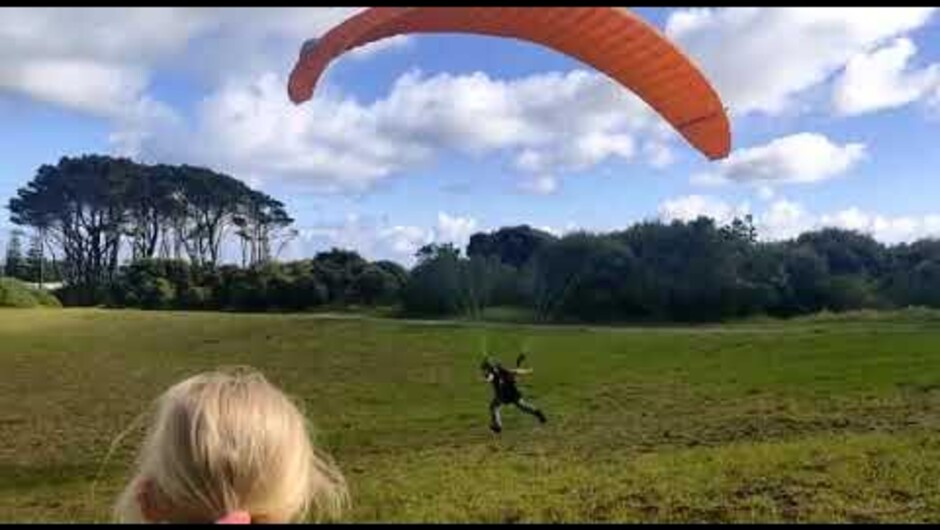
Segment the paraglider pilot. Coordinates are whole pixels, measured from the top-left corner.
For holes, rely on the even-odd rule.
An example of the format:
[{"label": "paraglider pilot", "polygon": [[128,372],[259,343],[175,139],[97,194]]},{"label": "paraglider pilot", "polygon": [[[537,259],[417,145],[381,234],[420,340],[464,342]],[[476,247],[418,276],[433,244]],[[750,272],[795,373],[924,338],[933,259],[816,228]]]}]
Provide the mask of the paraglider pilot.
[{"label": "paraglider pilot", "polygon": [[484,379],[492,384],[494,396],[489,405],[491,423],[489,428],[495,433],[501,433],[502,427],[500,409],[503,405],[514,405],[521,410],[536,417],[541,423],[545,423],[547,419],[541,410],[524,399],[516,384],[516,376],[532,374],[532,370],[519,367],[518,365],[523,357],[521,355],[516,368],[507,369],[499,362],[488,358],[483,361],[480,366]]}]

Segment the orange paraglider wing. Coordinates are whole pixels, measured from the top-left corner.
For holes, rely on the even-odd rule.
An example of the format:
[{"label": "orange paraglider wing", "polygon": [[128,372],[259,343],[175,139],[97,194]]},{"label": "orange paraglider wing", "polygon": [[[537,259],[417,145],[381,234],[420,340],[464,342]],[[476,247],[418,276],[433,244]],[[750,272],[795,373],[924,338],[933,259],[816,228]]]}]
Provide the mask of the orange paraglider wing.
[{"label": "orange paraglider wing", "polygon": [[673,126],[690,144],[713,160],[726,157],[730,150],[730,128],[728,118],[719,96],[694,63],[654,27],[624,8],[602,7],[497,8],[493,7],[414,7],[410,8],[378,7],[365,10],[332,29],[319,40],[306,42],[290,78],[288,89],[291,100],[298,104],[311,98],[317,81],[332,61],[349,50],[392,36],[413,33],[469,33],[518,39],[542,45],[573,57],[606,74],[635,93]]}]

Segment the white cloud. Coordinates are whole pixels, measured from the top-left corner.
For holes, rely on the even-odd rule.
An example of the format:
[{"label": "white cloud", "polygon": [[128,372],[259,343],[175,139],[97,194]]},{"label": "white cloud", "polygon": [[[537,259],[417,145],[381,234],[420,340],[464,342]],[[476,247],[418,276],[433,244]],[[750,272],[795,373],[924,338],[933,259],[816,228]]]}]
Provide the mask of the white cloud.
[{"label": "white cloud", "polygon": [[391,224],[386,221],[352,214],[347,216],[342,222],[324,223],[299,230],[299,238],[291,244],[287,258],[292,259],[311,256],[317,252],[328,250],[334,247],[356,250],[359,254],[371,260],[390,259],[411,266],[414,262],[414,255],[421,246],[431,243],[453,243],[459,248],[464,249],[471,235],[478,231],[478,221],[472,217],[452,215],[439,211],[435,225],[428,227],[409,225]]},{"label": "white cloud", "polygon": [[533,172],[533,173],[541,171],[548,165],[543,154],[533,149],[525,149],[518,154],[515,160],[515,167],[522,171]]},{"label": "white cloud", "polygon": [[548,195],[556,192],[559,186],[557,178],[550,175],[536,175],[522,180],[519,187],[524,192],[536,195]]},{"label": "white cloud", "polygon": [[783,199],[779,199],[771,204],[768,210],[755,217],[755,224],[760,238],[766,240],[779,240],[793,238],[805,231],[812,229],[814,220],[806,210],[799,204]]},{"label": "white cloud", "polygon": [[546,225],[537,226],[536,229],[541,230],[559,238],[571,233],[583,230],[581,226],[573,221],[569,221],[562,227]]},{"label": "white cloud", "polygon": [[940,110],[940,87],[938,87],[930,93],[925,99],[925,103],[928,110],[931,118],[936,119],[937,115],[938,115],[937,111]]},{"label": "white cloud", "polygon": [[34,58],[68,57],[122,63],[141,62],[149,64],[159,58],[183,51],[193,35],[207,28],[208,19],[195,10],[174,8],[4,8],[0,24],[0,37],[5,43],[4,52],[28,61]]},{"label": "white cloud", "polygon": [[940,215],[936,214],[929,214],[922,217],[922,224],[923,228],[927,234],[931,235],[936,235],[940,234]]},{"label": "white cloud", "polygon": [[715,173],[696,173],[691,175],[689,180],[691,184],[704,187],[719,187],[728,184],[728,180],[722,175]]},{"label": "white cloud", "polygon": [[439,212],[437,226],[434,233],[434,241],[442,243],[453,243],[460,248],[465,247],[468,242],[471,235],[477,231],[477,221],[473,218],[469,217],[451,216],[443,212]]},{"label": "white cloud", "polygon": [[169,106],[146,95],[140,97],[135,101],[128,103],[124,109],[113,117],[115,128],[108,136],[108,140],[115,155],[132,157],[141,152],[142,145],[159,136],[175,134],[182,125],[182,118]]},{"label": "white cloud", "polygon": [[520,149],[517,168],[536,173],[551,171],[580,171],[609,159],[633,159],[637,133],[653,128],[660,120],[646,104],[603,75],[577,70],[567,73],[545,73],[507,81],[493,79],[483,73],[457,76],[446,74],[425,77],[419,72],[408,73],[397,80],[389,97],[376,106],[389,117],[386,130],[427,143],[434,143],[471,154],[480,154],[499,149]]},{"label": "white cloud", "polygon": [[822,219],[824,223],[830,225],[851,230],[863,230],[867,228],[869,224],[868,216],[863,213],[857,207],[853,207],[842,211],[834,215],[824,215]]},{"label": "white cloud", "polygon": [[546,225],[536,226],[535,229],[543,231],[556,237],[561,237],[562,233],[559,229]]},{"label": "white cloud", "polygon": [[[539,74],[512,80],[495,80],[484,74],[426,76],[417,71],[401,76],[384,99],[361,103],[324,83],[313,100],[299,107],[286,102],[284,73],[290,70],[302,40],[317,36],[362,8],[201,8],[7,9],[0,18],[0,88],[114,120],[116,129],[110,138],[120,153],[158,160],[207,164],[259,182],[274,178],[305,184],[319,191],[361,191],[432,160],[439,151],[455,151],[471,156],[506,152],[521,175],[519,188],[533,194],[554,194],[563,175],[587,170],[609,161],[644,161],[654,167],[665,167],[674,160],[668,145],[679,137],[640,100],[602,75],[583,71]],[[925,25],[933,8],[846,9],[679,9],[668,18],[666,31],[703,65],[735,112],[782,112],[796,95],[828,79],[848,64],[840,83],[844,109],[891,105],[910,96],[910,86],[924,86],[934,69],[909,70],[914,44],[898,37]],[[714,174],[700,176],[704,182],[813,182],[845,173],[864,156],[863,144],[836,144],[821,135],[800,134],[734,153]],[[147,92],[154,70],[163,66],[199,73],[219,84],[199,105],[191,124]],[[392,38],[357,50],[352,56],[361,58],[410,45],[410,38]],[[940,92],[924,89],[920,97]]]},{"label": "white cloud", "polygon": [[736,217],[742,217],[749,213],[750,207],[747,203],[733,206],[711,196],[697,195],[690,195],[664,201],[659,208],[659,217],[665,221],[681,220],[686,222],[692,221],[701,216],[710,217],[720,224],[728,223]]},{"label": "white cloud", "polygon": [[341,222],[324,223],[299,229],[299,237],[291,243],[285,257],[291,259],[306,257],[334,248],[350,249],[371,260],[388,259],[410,264],[413,260],[414,251],[433,240],[433,235],[418,227],[390,225],[356,215],[349,215]]},{"label": "white cloud", "polygon": [[655,142],[646,142],[643,149],[649,164],[653,167],[659,169],[666,168],[674,162],[675,158],[673,153],[667,144]]},{"label": "white cloud", "polygon": [[[265,71],[288,71],[303,41],[317,36],[364,8],[5,8],[0,21],[0,38],[6,44],[0,55],[6,73],[37,61],[71,61],[99,63],[100,70],[139,69],[149,74],[157,65],[179,67],[218,80],[256,76]],[[701,63],[736,112],[781,110],[790,96],[826,79],[854,56],[925,24],[933,12],[932,8],[737,8],[677,10],[669,18],[665,30]],[[405,37],[386,39],[351,52],[350,57],[365,58],[381,51],[406,47],[412,39]],[[14,74],[0,73],[6,87],[33,93],[12,80]]]},{"label": "white cloud", "polygon": [[773,140],[767,144],[733,151],[729,157],[719,162],[716,173],[693,175],[691,183],[701,185],[712,185],[727,182],[760,184],[781,183],[810,183],[822,181],[844,174],[864,159],[866,153],[864,144],[856,143],[836,144],[823,135],[812,133],[798,133]]},{"label": "white cloud", "polygon": [[781,198],[774,201],[761,211],[751,212],[748,204],[733,206],[719,198],[711,196],[691,195],[663,201],[659,208],[659,217],[666,221],[676,220],[690,221],[702,215],[715,219],[718,224],[725,224],[737,217],[752,214],[759,239],[769,241],[791,239],[804,232],[829,227],[833,227],[865,233],[886,244],[894,244],[929,237],[940,237],[940,214],[891,216],[865,212],[855,206],[832,213],[814,214],[798,203]]},{"label": "white cloud", "polygon": [[[665,143],[660,119],[644,103],[600,74],[576,71],[565,74],[547,73],[507,81],[495,80],[482,73],[459,76],[444,74],[427,77],[416,71],[405,74],[394,83],[388,96],[366,105],[327,90],[303,105],[295,106],[284,97],[284,80],[271,72],[249,83],[231,81],[200,103],[194,128],[151,135],[141,146],[141,157],[206,164],[248,178],[284,178],[323,191],[363,191],[394,175],[432,160],[437,152],[448,151],[474,156],[506,151],[515,157],[514,167],[522,173],[522,189],[535,193],[550,193],[557,189],[558,173],[583,171],[611,159],[634,159],[639,137],[650,131],[650,142]],[[666,147],[641,144],[661,159]]]},{"label": "white cloud", "polygon": [[776,195],[772,187],[765,185],[759,185],[757,189],[758,197],[763,200],[771,200]]},{"label": "white cloud", "polygon": [[184,55],[178,57],[172,67],[193,77],[208,86],[215,88],[234,82],[246,83],[270,71],[287,73],[293,68],[302,44],[309,39],[321,37],[324,33],[363,8],[272,7],[268,8],[189,8],[206,21],[205,28],[192,37]]},{"label": "white cloud", "polygon": [[389,245],[391,252],[390,257],[399,257],[400,260],[407,262],[410,257],[414,255],[419,248],[434,241],[434,235],[432,231],[413,226],[407,226],[397,225],[392,227],[380,230],[378,233],[378,239],[385,242]]},{"label": "white cloud", "polygon": [[857,54],[866,52],[890,39],[924,26],[936,8],[885,7],[881,8],[813,8],[705,8],[685,9],[674,12],[666,22],[666,34],[677,41],[702,67],[734,114],[757,112],[779,114],[791,108],[794,97],[813,87],[823,83],[840,70]]},{"label": "white cloud", "polygon": [[[519,189],[533,194],[554,194],[564,175],[586,171],[609,161],[644,161],[654,167],[665,167],[674,161],[669,145],[680,137],[641,100],[600,73],[581,71],[538,74],[511,80],[496,80],[482,73],[426,76],[416,71],[401,76],[382,100],[364,103],[344,94],[325,79],[313,100],[299,107],[285,101],[285,79],[304,40],[316,37],[363,8],[137,8],[67,9],[6,9],[0,19],[0,36],[6,45],[0,52],[0,89],[112,120],[112,148],[119,154],[153,160],[206,164],[256,182],[277,178],[327,192],[364,191],[382,181],[433,160],[442,150],[477,156],[503,152],[518,159]],[[196,105],[194,116],[183,116],[150,93],[152,80],[159,69],[198,76],[195,80],[210,87],[208,95]],[[382,51],[409,47],[412,37],[394,37],[352,51],[351,60],[369,58]]]},{"label": "white cloud", "polygon": [[392,50],[407,48],[413,45],[414,39],[408,35],[398,35],[373,42],[349,52],[349,57],[357,59],[365,59],[370,58],[380,53]]},{"label": "white cloud", "polygon": [[851,59],[842,75],[835,84],[833,95],[833,103],[836,111],[843,115],[853,115],[902,106],[927,96],[938,87],[940,80],[940,65],[934,64],[916,71],[911,71],[909,63],[918,50],[913,42],[906,38],[900,38],[869,53],[859,53]]},{"label": "white cloud", "polygon": [[159,58],[177,54],[184,49],[188,40],[200,27],[201,21],[187,15],[185,10],[162,8],[129,9],[73,8],[46,9],[38,8],[4,8],[0,23],[0,40],[5,44],[0,51],[0,89],[25,95],[39,100],[97,116],[111,118],[121,116],[126,108],[133,108],[142,97],[149,80],[150,68]]},{"label": "white cloud", "polygon": [[118,116],[127,104],[132,103],[139,96],[146,84],[146,78],[143,72],[136,69],[119,67],[112,64],[78,60],[53,59],[23,63],[7,63],[0,66],[0,88],[26,93],[38,100],[59,105],[104,117]]},{"label": "white cloud", "polygon": [[895,216],[867,213],[856,207],[852,207],[832,214],[820,216],[819,222],[820,226],[829,226],[853,230],[869,234],[878,240],[890,244],[911,241],[922,238],[940,236],[940,216],[935,214],[919,216],[907,215]]},{"label": "white cloud", "polygon": [[204,101],[198,113],[196,133],[182,146],[172,143],[178,136],[157,138],[146,147],[173,153],[242,175],[254,175],[260,178],[278,177],[291,179],[324,191],[363,190],[407,166],[416,164],[428,157],[428,148],[383,132],[381,121],[374,111],[351,100],[320,97],[302,106],[292,105],[284,95],[284,83],[271,73],[249,86],[230,84]]},{"label": "white cloud", "polygon": [[4,8],[0,21],[0,89],[97,116],[123,118],[122,109],[135,107],[141,99],[153,99],[144,93],[156,67],[166,67],[198,74],[215,80],[241,76],[271,68],[288,69],[304,39],[315,37],[362,8]]},{"label": "white cloud", "polygon": [[[108,138],[116,155],[133,156],[145,153],[161,160],[188,160],[187,144],[191,139],[178,112],[149,93],[151,79],[159,68],[171,69],[176,74],[194,74],[211,84],[236,82],[272,68],[288,72],[304,39],[318,36],[361,8],[4,8],[0,17],[0,94],[12,93],[110,121],[112,130]],[[363,58],[405,44],[399,39],[389,39],[387,44],[377,45],[356,55]],[[337,157],[327,157],[326,172],[332,160],[342,168],[357,166],[348,153]],[[245,175],[246,180],[258,180],[258,175]],[[202,161],[216,160],[211,154]],[[315,152],[311,157],[325,156]]]}]

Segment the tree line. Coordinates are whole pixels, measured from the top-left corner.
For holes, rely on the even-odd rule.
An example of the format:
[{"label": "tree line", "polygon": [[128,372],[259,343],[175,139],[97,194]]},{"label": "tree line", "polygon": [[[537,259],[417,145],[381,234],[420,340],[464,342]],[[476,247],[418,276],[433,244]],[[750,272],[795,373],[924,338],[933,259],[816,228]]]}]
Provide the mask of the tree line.
[{"label": "tree line", "polygon": [[122,267],[116,281],[110,287],[106,303],[113,307],[133,307],[149,309],[223,310],[238,311],[300,311],[323,307],[345,308],[395,305],[408,278],[408,271],[394,262],[387,261],[369,262],[353,251],[335,249],[319,253],[312,259],[281,263],[271,262],[245,267],[228,264],[216,267],[191,263],[183,260],[149,259],[138,260]]},{"label": "tree line", "polygon": [[271,261],[293,232],[289,228],[293,221],[280,201],[249,187],[236,178],[201,167],[140,164],[128,159],[94,155],[62,157],[56,165],[42,165],[28,185],[19,189],[8,205],[14,225],[31,228],[39,242],[39,250],[61,266],[60,273],[69,290],[66,296],[78,303],[98,303],[116,281],[122,261],[134,262],[153,258],[181,260],[200,266],[214,267],[220,264],[225,240],[234,236],[241,248],[243,266],[254,266]]},{"label": "tree line", "polygon": [[602,322],[649,321],[708,322],[762,315],[786,317],[823,311],[900,308],[910,306],[940,307],[940,240],[930,239],[889,246],[857,231],[827,228],[804,233],[791,240],[774,242],[760,241],[751,216],[721,226],[706,216],[690,222],[640,222],[623,230],[606,233],[573,233],[560,238],[527,226],[509,227],[472,236],[463,256],[454,246],[430,246],[422,249],[403,296],[404,306],[416,313],[478,315],[489,305],[512,305],[528,309],[537,320]]},{"label": "tree line", "polygon": [[[430,244],[418,250],[415,265],[409,269],[389,261],[370,262],[352,250],[332,249],[301,261],[279,262],[276,257],[293,234],[292,220],[282,203],[228,175],[192,166],[144,165],[125,159],[89,155],[42,166],[9,203],[12,223],[33,231],[27,252],[20,233],[8,244],[5,274],[33,281],[40,274],[49,283],[60,277],[66,286],[56,293],[68,305],[104,304],[121,307],[221,310],[305,310],[318,307],[387,306],[415,316],[483,318],[490,307],[516,307],[539,321],[579,321],[594,322],[655,321],[708,322],[762,315],[785,317],[822,311],[919,306],[940,307],[940,241],[930,239],[888,246],[858,232],[829,228],[807,232],[787,241],[762,242],[750,216],[722,225],[704,217],[688,222],[645,221],[610,233],[577,232],[560,237],[523,225],[474,234],[464,249],[451,244]],[[221,259],[224,240],[241,250],[235,264]]]}]

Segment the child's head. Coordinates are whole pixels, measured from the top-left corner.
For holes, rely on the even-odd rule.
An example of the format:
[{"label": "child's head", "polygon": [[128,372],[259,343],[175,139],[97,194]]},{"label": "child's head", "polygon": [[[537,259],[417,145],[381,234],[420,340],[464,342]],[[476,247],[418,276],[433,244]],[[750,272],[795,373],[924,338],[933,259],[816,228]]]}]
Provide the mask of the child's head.
[{"label": "child's head", "polygon": [[199,374],[173,386],[159,398],[155,416],[139,456],[136,473],[119,499],[116,508],[116,517],[122,521],[157,522],[213,522],[234,513],[247,512],[253,522],[292,522],[303,518],[312,504],[318,516],[337,515],[346,498],[345,482],[340,472],[314,450],[304,417],[293,402],[258,373],[245,368]]}]

